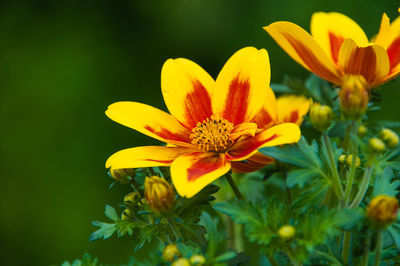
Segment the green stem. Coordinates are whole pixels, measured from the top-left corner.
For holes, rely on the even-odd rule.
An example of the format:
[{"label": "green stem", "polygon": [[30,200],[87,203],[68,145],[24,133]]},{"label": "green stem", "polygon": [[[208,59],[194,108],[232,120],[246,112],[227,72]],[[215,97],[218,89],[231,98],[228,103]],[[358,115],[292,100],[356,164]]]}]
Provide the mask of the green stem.
[{"label": "green stem", "polygon": [[363,259],[361,265],[364,266],[368,266],[369,252],[370,240],[370,236],[367,232],[367,237],[366,241],[364,245],[363,255]]},{"label": "green stem", "polygon": [[300,266],[301,264],[297,262],[293,256],[293,251],[291,247],[289,245],[286,249],[286,253],[288,256],[291,262],[294,266]]},{"label": "green stem", "polygon": [[350,205],[349,207],[352,208],[358,207],[365,195],[368,189],[370,181],[371,175],[372,177],[373,168],[372,166],[368,166],[366,170],[358,192],[353,201]]},{"label": "green stem", "polygon": [[322,135],[322,139],[326,148],[328,154],[330,167],[332,172],[333,178],[333,182],[332,184],[340,202],[342,202],[344,197],[344,192],[342,187],[340,178],[338,173],[337,166],[335,162],[333,153],[331,145],[329,138],[325,132],[323,132]]},{"label": "green stem", "polygon": [[[356,142],[354,140],[353,146],[352,159],[352,163],[350,173],[347,180],[347,185],[345,191],[345,206],[347,207],[349,205],[352,187],[353,187],[354,179],[355,177],[358,154],[358,147]],[[357,128],[357,124],[354,120],[352,123],[352,131],[355,135],[355,131]]]},{"label": "green stem", "polygon": [[376,250],[375,261],[374,265],[377,266],[381,265],[380,264],[380,262],[382,247],[382,231],[380,228],[377,232],[377,239]]},{"label": "green stem", "polygon": [[181,236],[174,223],[174,222],[171,217],[167,217],[166,219],[168,223],[170,228],[174,235],[176,239],[177,242],[180,238],[181,240]]},{"label": "green stem", "polygon": [[239,224],[233,224],[234,240],[234,249],[239,253],[244,251],[243,236],[243,225]]},{"label": "green stem", "polygon": [[351,232],[347,231],[345,232],[344,233],[343,244],[342,255],[344,263],[347,264],[348,262],[349,255],[350,251],[351,239]]},{"label": "green stem", "polygon": [[269,256],[268,259],[271,265],[274,266],[279,266],[279,265],[275,259],[274,260],[274,256]]},{"label": "green stem", "polygon": [[240,200],[244,199],[242,195],[236,185],[232,178],[232,177],[231,173],[227,173],[225,176],[235,195],[238,200]]}]

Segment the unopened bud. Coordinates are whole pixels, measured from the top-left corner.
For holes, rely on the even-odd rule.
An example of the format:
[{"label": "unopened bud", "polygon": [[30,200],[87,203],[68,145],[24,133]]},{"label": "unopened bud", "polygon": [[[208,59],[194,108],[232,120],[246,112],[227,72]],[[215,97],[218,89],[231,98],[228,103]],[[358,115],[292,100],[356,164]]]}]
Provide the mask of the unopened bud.
[{"label": "unopened bud", "polygon": [[[346,161],[348,167],[352,167],[353,159],[353,155],[351,154],[347,156]],[[357,156],[355,164],[355,167],[358,168],[361,164],[360,158]]]},{"label": "unopened bud", "polygon": [[341,89],[339,93],[340,101],[340,105],[343,112],[348,118],[359,119],[365,111],[367,107],[369,99],[369,93],[367,83],[364,77],[360,75],[348,75],[344,77]]},{"label": "unopened bud", "polygon": [[205,262],[206,261],[204,256],[200,255],[194,255],[190,258],[190,262],[192,265],[196,265],[200,266],[204,264]]},{"label": "unopened bud", "polygon": [[339,163],[344,164],[346,161],[346,155],[342,154],[343,155],[340,155],[339,159]]},{"label": "unopened bud", "polygon": [[184,258],[181,258],[177,260],[172,263],[172,266],[190,266],[190,263],[188,259]]},{"label": "unopened bud", "polygon": [[371,138],[369,141],[369,147],[375,152],[379,153],[385,151],[386,147],[385,143],[380,139],[378,138]]},{"label": "unopened bud", "polygon": [[397,217],[398,209],[399,205],[398,200],[394,197],[389,196],[385,195],[378,195],[371,200],[367,209],[367,215],[371,222],[372,222],[377,226],[381,227],[385,227],[389,225],[395,221]]},{"label": "unopened bud", "polygon": [[114,179],[123,184],[126,184],[130,182],[131,178],[133,178],[135,175],[135,169],[132,169],[127,168],[123,169],[110,169],[110,174]]},{"label": "unopened bud", "polygon": [[392,148],[397,146],[399,142],[399,136],[393,131],[389,129],[383,129],[380,134],[380,138],[386,143],[387,147]]},{"label": "unopened bud", "polygon": [[138,192],[132,192],[128,194],[124,197],[124,203],[127,204],[133,204],[137,203],[137,202],[140,198],[140,193]]},{"label": "unopened bud", "polygon": [[121,215],[121,220],[126,221],[128,221],[132,219],[133,215],[132,216],[132,211],[128,208],[126,208]]},{"label": "unopened bud", "polygon": [[296,231],[294,227],[290,225],[284,225],[278,230],[278,234],[280,238],[285,239],[290,239],[294,237],[296,233]]},{"label": "unopened bud", "polygon": [[326,105],[321,105],[318,103],[313,103],[310,109],[309,118],[310,116],[310,121],[314,127],[320,131],[323,131],[327,129],[331,124],[333,116],[332,108]]},{"label": "unopened bud", "polygon": [[367,127],[363,125],[360,125],[358,128],[358,135],[362,137],[366,135],[368,131]]},{"label": "unopened bud", "polygon": [[166,213],[171,210],[174,205],[175,197],[175,193],[173,188],[165,179],[155,176],[150,177],[146,177],[144,186],[145,188],[145,197],[148,204],[150,208],[154,211],[158,213]]},{"label": "unopened bud", "polygon": [[176,258],[180,256],[180,253],[176,245],[172,244],[170,244],[165,247],[163,251],[162,256],[165,261],[171,262],[175,260]]}]

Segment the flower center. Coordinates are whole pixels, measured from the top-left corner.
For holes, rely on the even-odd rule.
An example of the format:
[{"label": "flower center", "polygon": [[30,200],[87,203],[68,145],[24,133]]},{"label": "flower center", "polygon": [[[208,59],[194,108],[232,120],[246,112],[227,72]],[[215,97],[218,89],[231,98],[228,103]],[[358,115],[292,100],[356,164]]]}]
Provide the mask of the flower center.
[{"label": "flower center", "polygon": [[192,129],[192,134],[190,135],[191,143],[197,145],[201,150],[206,151],[212,151],[221,152],[226,150],[233,142],[230,136],[233,129],[233,124],[225,119],[217,119],[212,116],[208,118],[202,122],[198,122],[195,128]]}]

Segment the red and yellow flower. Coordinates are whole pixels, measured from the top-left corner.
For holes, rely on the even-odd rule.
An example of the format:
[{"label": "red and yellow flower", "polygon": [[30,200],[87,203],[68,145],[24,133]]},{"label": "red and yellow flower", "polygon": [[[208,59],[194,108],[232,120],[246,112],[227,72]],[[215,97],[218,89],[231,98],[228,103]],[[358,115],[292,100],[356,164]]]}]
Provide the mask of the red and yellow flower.
[{"label": "red and yellow flower", "polygon": [[290,22],[282,21],[273,23],[264,28],[281,47],[296,61],[308,70],[322,78],[331,82],[337,85],[342,85],[350,80],[359,79],[361,84],[365,84],[366,89],[370,89],[386,82],[396,77],[400,74],[400,17],[390,24],[389,18],[384,13],[383,15],[379,32],[374,40],[369,41],[366,35],[360,26],[350,18],[342,14],[334,12],[330,13],[318,12],[313,14],[311,21],[311,35],[300,27]]},{"label": "red and yellow flower", "polygon": [[118,102],[109,106],[106,115],[115,121],[168,144],[168,146],[145,146],[126,149],[113,154],[106,162],[106,168],[116,169],[167,166],[171,166],[171,177],[176,190],[181,196],[192,197],[204,187],[229,171],[234,163],[248,159],[256,153],[258,148],[298,142],[300,135],[300,128],[294,123],[284,123],[277,125],[270,123],[277,114],[275,110],[265,110],[264,106],[276,100],[269,86],[270,76],[269,56],[266,50],[247,47],[238,51],[228,60],[215,81],[200,66],[189,60],[181,58],[167,60],[163,66],[161,76],[161,86],[164,99],[170,114],[145,104],[134,102]]}]

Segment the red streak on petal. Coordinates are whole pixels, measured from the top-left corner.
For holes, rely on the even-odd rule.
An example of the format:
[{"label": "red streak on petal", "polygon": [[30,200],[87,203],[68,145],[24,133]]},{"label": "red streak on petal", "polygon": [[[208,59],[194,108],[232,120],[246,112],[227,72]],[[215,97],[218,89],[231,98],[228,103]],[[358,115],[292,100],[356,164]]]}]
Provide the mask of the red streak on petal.
[{"label": "red streak on petal", "polygon": [[165,128],[157,130],[148,125],[147,125],[143,127],[145,128],[145,129],[162,138],[166,140],[170,140],[184,142],[190,143],[190,141],[189,136],[184,134],[174,133]]},{"label": "red streak on petal", "polygon": [[344,40],[344,38],[336,35],[331,32],[329,32],[329,39],[331,51],[331,55],[335,63],[337,63],[338,59],[339,53],[340,48]]},{"label": "red streak on petal", "polygon": [[145,161],[157,162],[159,163],[170,164],[174,161],[172,160],[159,160],[149,159],[145,159]]},{"label": "red streak on petal", "polygon": [[283,34],[283,35],[292,46],[295,50],[298,55],[310,70],[317,75],[324,79],[334,82],[334,83],[338,81],[338,79],[335,74],[325,67],[323,63],[319,60],[309,48],[305,46],[290,35],[288,34]]},{"label": "red streak on petal", "polygon": [[296,111],[292,111],[289,117],[289,120],[286,122],[290,122],[295,123],[298,121],[299,117],[299,115],[298,110],[294,110]]},{"label": "red streak on petal", "polygon": [[261,109],[260,111],[253,120],[252,122],[256,123],[259,129],[261,129],[265,128],[273,122],[273,120],[269,113],[265,109]]},{"label": "red streak on petal", "polygon": [[344,68],[345,73],[350,74],[359,74],[363,76],[368,82],[372,82],[375,80],[376,72],[377,61],[376,54],[372,46],[366,47],[357,47],[352,53],[348,59],[347,64]]},{"label": "red streak on petal", "polygon": [[250,83],[248,79],[243,80],[239,79],[239,74],[230,82],[228,94],[226,99],[225,108],[223,115],[223,119],[224,118],[236,125],[243,123],[245,119],[247,113],[249,96],[250,94]]},{"label": "red streak on petal", "polygon": [[400,62],[400,37],[398,37],[398,38],[394,40],[388,48],[387,51],[390,62],[390,67],[391,69],[398,65]]},{"label": "red streak on petal", "polygon": [[234,150],[231,150],[229,154],[227,154],[227,159],[230,160],[234,160],[237,158],[241,158],[246,156],[250,154],[259,148],[264,144],[275,139],[280,136],[277,134],[273,135],[267,139],[258,139],[256,134],[256,137],[250,137],[238,143],[238,147],[234,147]]},{"label": "red streak on petal", "polygon": [[[187,169],[187,180],[191,182],[195,181],[197,179],[206,174],[214,171],[224,166],[225,162],[225,160],[217,155],[216,153],[216,156],[212,157],[211,156],[207,157],[200,158],[199,160],[194,162],[191,167]],[[197,153],[200,155],[201,157],[201,153]]]},{"label": "red streak on petal", "polygon": [[193,80],[192,85],[193,83],[193,89],[190,93],[186,94],[185,100],[184,105],[185,103],[185,118],[186,120],[184,124],[187,128],[191,130],[192,128],[196,127],[197,122],[201,122],[207,118],[211,117],[212,113],[212,108],[210,95],[202,83],[197,80]]}]

